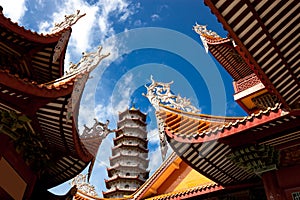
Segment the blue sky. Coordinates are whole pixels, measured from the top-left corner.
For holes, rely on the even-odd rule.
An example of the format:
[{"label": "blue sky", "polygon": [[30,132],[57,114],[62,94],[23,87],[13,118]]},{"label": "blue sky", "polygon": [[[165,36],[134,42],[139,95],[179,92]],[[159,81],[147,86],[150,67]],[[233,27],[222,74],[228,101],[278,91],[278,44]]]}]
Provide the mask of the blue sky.
[{"label": "blue sky", "polygon": [[[84,123],[91,126],[95,117],[104,122],[108,118],[111,122],[110,127],[115,129],[118,111],[123,111],[133,103],[144,112],[149,114],[147,118],[149,146],[150,150],[149,157],[150,161],[149,168],[152,174],[161,162],[158,145],[158,139],[154,109],[142,94],[147,92],[144,85],[150,83],[150,74],[158,81],[167,82],[174,80],[172,91],[176,94],[190,98],[193,104],[201,109],[202,113],[209,114],[235,116],[241,116],[246,115],[233,100],[232,78],[213,59],[202,47],[199,36],[191,29],[196,22],[200,24],[208,25],[208,29],[215,31],[224,38],[227,33],[201,0],[152,0],[133,1],[125,0],[55,0],[51,1],[43,0],[0,0],[0,4],[4,9],[4,15],[28,29],[41,33],[49,32],[54,23],[62,21],[65,14],[72,14],[78,9],[87,14],[74,25],[65,60],[66,68],[71,60],[74,64],[80,60],[82,52],[96,51],[97,46],[103,45],[103,53],[110,52],[110,56],[104,60],[92,74],[93,78],[87,83],[81,103],[80,116],[78,125],[80,131]],[[107,178],[106,169],[109,165],[109,158],[113,134],[102,142],[91,181],[100,196],[102,195],[101,190],[105,191],[104,178]],[[69,182],[50,190],[58,194],[64,194],[70,187]]]}]

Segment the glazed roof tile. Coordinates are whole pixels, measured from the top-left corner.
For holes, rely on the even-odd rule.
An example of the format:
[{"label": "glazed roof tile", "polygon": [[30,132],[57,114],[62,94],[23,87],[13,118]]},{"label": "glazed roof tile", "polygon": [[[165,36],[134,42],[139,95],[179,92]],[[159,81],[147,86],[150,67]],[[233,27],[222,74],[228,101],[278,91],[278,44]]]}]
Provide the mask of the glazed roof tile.
[{"label": "glazed roof tile", "polygon": [[213,183],[211,184],[193,187],[191,188],[173,192],[157,196],[149,198],[147,198],[148,200],[152,199],[153,200],[164,200],[179,199],[191,197],[195,197],[196,196],[205,194],[210,193],[224,189],[223,187],[215,183]]},{"label": "glazed roof tile", "polygon": [[[157,117],[163,119],[165,122],[166,131],[169,135],[169,137],[174,138],[174,137],[179,138],[187,142],[194,142],[204,140],[204,138],[224,132],[224,130],[229,130],[233,128],[237,129],[242,125],[246,126],[247,123],[252,122],[256,118],[260,118],[263,116],[267,116],[271,113],[279,113],[281,117],[280,104],[276,104],[276,106],[263,111],[259,111],[258,113],[254,113],[249,116],[241,117],[224,117],[212,116],[200,114],[195,114],[186,112],[163,106],[161,108],[157,113]],[[282,115],[288,113],[282,112]]]}]

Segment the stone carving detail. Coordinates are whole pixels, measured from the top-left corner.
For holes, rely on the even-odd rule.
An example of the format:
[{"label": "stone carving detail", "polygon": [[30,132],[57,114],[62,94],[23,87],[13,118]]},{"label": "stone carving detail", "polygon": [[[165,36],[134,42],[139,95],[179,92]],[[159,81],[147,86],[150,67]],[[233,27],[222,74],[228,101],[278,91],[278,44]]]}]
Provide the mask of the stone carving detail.
[{"label": "stone carving detail", "polygon": [[152,83],[148,86],[144,85],[147,89],[147,94],[143,94],[144,97],[145,95],[153,106],[154,106],[156,110],[159,110],[159,104],[167,106],[177,109],[187,112],[199,113],[197,112],[201,111],[195,107],[191,104],[190,100],[186,98],[179,95],[175,96],[177,95],[172,94],[170,87],[170,86],[173,82],[173,81],[168,83],[156,82],[154,81],[152,76],[151,75],[151,79]]},{"label": "stone carving detail", "polygon": [[165,124],[163,120],[162,119],[158,119],[158,128],[159,134],[160,146],[162,158],[163,162],[166,158],[166,156],[168,149],[167,142],[164,128],[164,124]]},{"label": "stone carving detail", "polygon": [[90,72],[95,69],[104,58],[110,55],[109,53],[104,55],[101,54],[102,47],[100,46],[99,46],[96,52],[84,53],[80,61],[76,64],[71,63],[70,67],[69,68],[69,72],[66,72],[67,75],[78,74],[76,73],[81,73],[81,77],[77,76],[77,80],[75,83],[72,95],[70,99],[68,100],[67,111],[67,122],[69,121],[72,115],[73,111],[72,109],[75,108],[77,103],[79,103],[81,95],[83,91],[85,85],[89,77]]},{"label": "stone carving detail", "polygon": [[56,46],[55,45],[54,53],[52,61],[53,63],[57,61],[66,45],[67,42],[71,34],[70,30],[67,30],[67,31],[63,33]]},{"label": "stone carving detail", "polygon": [[115,131],[116,130],[111,130],[108,128],[109,120],[107,120],[107,122],[105,124],[100,122],[96,119],[94,119],[95,123],[94,124],[91,128],[87,127],[85,123],[83,133],[80,137],[81,138],[87,138],[100,137],[101,142],[100,143],[101,145],[102,140],[106,138],[108,134]]},{"label": "stone carving detail", "polygon": [[93,196],[98,196],[98,195],[95,190],[95,187],[87,182],[87,180],[86,175],[80,174],[78,175],[73,179],[72,178],[71,185],[73,186],[77,186],[77,189],[83,192],[88,195]]},{"label": "stone carving detail", "polygon": [[55,23],[54,27],[51,32],[52,33],[58,32],[66,28],[70,27],[76,23],[79,19],[86,15],[84,12],[84,14],[80,14],[80,10],[77,10],[75,14],[67,15],[63,16],[65,17],[64,21],[59,23]]}]

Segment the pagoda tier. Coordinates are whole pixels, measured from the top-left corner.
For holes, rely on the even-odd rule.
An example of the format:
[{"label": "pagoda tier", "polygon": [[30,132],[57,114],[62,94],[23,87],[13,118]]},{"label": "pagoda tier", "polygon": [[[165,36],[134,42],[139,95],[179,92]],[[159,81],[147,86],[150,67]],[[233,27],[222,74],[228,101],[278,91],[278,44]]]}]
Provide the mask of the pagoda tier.
[{"label": "pagoda tier", "polygon": [[[132,153],[127,151],[121,151],[120,153],[110,158],[111,167],[112,166],[113,166],[117,163],[123,163],[121,162],[128,164],[130,167],[131,163],[139,163],[139,166],[146,168],[147,168],[150,160],[145,158],[147,154],[136,153]],[[124,161],[126,162],[123,162]]]},{"label": "pagoda tier", "polygon": [[142,146],[147,146],[148,139],[142,138],[141,138],[137,136],[125,135],[123,134],[113,139],[114,145],[117,146],[118,144],[122,144],[124,141],[128,141],[129,139],[134,141],[138,143],[142,143],[144,145]]},{"label": "pagoda tier", "polygon": [[114,175],[116,171],[119,171],[123,169],[125,172],[125,170],[128,171],[132,170],[132,169],[134,166],[134,170],[139,173],[142,177],[149,177],[149,171],[144,168],[141,166],[137,164],[133,166],[128,166],[129,165],[123,164],[117,164],[110,168],[107,168],[109,178],[110,176],[111,178],[113,173]]},{"label": "pagoda tier", "polygon": [[124,135],[124,132],[132,132],[134,129],[135,136],[139,138],[141,138],[147,140],[147,132],[145,128],[143,127],[139,127],[131,126],[133,127],[124,126],[126,127],[122,127],[122,129],[118,129],[116,132],[116,138],[117,138],[122,135]]},{"label": "pagoda tier", "polygon": [[124,187],[126,188],[126,182],[136,182],[136,184],[137,188],[136,189],[145,182],[146,180],[145,178],[139,175],[135,175],[135,173],[129,174],[131,173],[127,173],[127,174],[123,176],[119,175],[112,177],[108,180],[105,180],[106,186],[109,189],[111,189],[113,185],[114,185],[120,181],[120,180],[124,182],[125,183]]},{"label": "pagoda tier", "polygon": [[148,153],[149,151],[149,150],[141,145],[137,144],[120,144],[112,148],[112,155],[115,155],[120,152],[121,148],[126,147],[124,148],[128,148],[134,150],[135,150],[140,153]]},{"label": "pagoda tier", "polygon": [[109,198],[120,198],[124,195],[129,195],[133,193],[137,188],[143,184],[148,177],[149,173],[147,170],[149,164],[148,155],[147,142],[146,121],[146,115],[142,113],[138,110],[133,109],[129,109],[119,114],[118,130],[116,132],[116,137],[114,140],[114,146],[112,149],[112,157],[110,158],[110,162],[111,168],[106,169],[108,170],[109,179],[105,181],[106,185],[109,190],[107,192],[103,192],[104,197]]},{"label": "pagoda tier", "polygon": [[118,129],[125,127],[132,127],[141,126],[140,128],[144,127],[144,128],[146,127],[146,123],[140,119],[138,118],[126,118],[128,119],[123,119],[120,121],[118,121],[117,126],[118,124]]},{"label": "pagoda tier", "polygon": [[136,190],[137,189],[132,189],[128,188],[127,190],[127,188],[125,189],[115,188],[106,192],[103,192],[103,196],[107,197],[105,198],[109,198],[124,199],[121,197],[127,196],[125,195],[129,195],[135,192]]}]

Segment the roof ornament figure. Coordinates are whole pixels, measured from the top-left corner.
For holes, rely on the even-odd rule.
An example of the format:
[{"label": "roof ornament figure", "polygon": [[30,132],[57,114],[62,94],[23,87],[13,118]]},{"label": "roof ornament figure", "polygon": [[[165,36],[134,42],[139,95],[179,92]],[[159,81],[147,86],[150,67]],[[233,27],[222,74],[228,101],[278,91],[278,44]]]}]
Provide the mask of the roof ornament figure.
[{"label": "roof ornament figure", "polygon": [[[166,83],[158,82],[154,81],[153,77],[152,76],[150,77],[152,82],[149,86],[144,85],[147,89],[147,94],[142,93],[144,97],[145,95],[156,110],[160,110],[160,105],[164,105],[173,108],[188,112],[198,113],[200,110],[195,107],[191,104],[190,100],[186,98],[182,98],[180,95],[176,96],[177,95],[172,94],[170,86],[173,82],[173,81]],[[160,119],[157,115],[158,122],[157,120],[157,125],[159,132],[160,145],[162,157],[163,160],[165,160],[168,148],[167,143],[165,132],[165,125],[164,120]]]},{"label": "roof ornament figure", "polygon": [[207,42],[206,37],[222,39],[217,33],[210,30],[207,30],[207,25],[200,25],[196,23],[195,27],[194,25],[193,28],[193,29],[196,33],[200,35],[200,38],[206,51],[207,54],[208,52],[208,47],[209,49]]},{"label": "roof ornament figure", "polygon": [[63,22],[57,23],[54,24],[54,27],[51,32],[52,34],[56,32],[58,32],[62,30],[70,27],[76,23],[79,19],[86,15],[86,13],[82,14],[80,14],[80,10],[77,10],[75,14],[66,15],[64,16],[65,18]]},{"label": "roof ornament figure", "polygon": [[102,48],[103,50],[102,46],[99,46],[96,52],[82,52],[82,57],[79,62],[75,64],[75,63],[70,62],[69,69],[69,71],[66,71],[66,75],[69,75],[74,73],[83,72],[90,72],[96,68],[102,60],[110,55],[110,53],[105,54],[101,54]]},{"label": "roof ornament figure", "polygon": [[76,106],[80,100],[81,95],[83,91],[85,85],[88,79],[92,77],[88,76],[90,75],[91,71],[95,69],[103,59],[110,55],[109,53],[107,54],[101,54],[102,48],[102,46],[99,46],[96,52],[85,53],[85,52],[82,53],[83,55],[80,61],[76,64],[71,63],[70,67],[69,72],[66,72],[66,75],[70,75],[79,73],[81,74],[81,78],[78,77],[75,85],[74,86],[73,92],[71,97],[68,102],[67,109],[67,122],[68,122],[72,115],[73,111],[72,109],[77,107]]},{"label": "roof ornament figure", "polygon": [[106,121],[106,123],[99,122],[95,117],[94,121],[95,121],[94,125],[90,128],[85,125],[87,124],[84,124],[84,129],[82,135],[81,134],[80,138],[87,138],[100,137],[101,142],[100,143],[101,145],[102,140],[106,138],[109,133],[113,132],[116,130],[111,130],[108,128],[109,120]]},{"label": "roof ornament figure", "polygon": [[142,93],[144,97],[145,95],[156,110],[159,110],[160,105],[168,106],[172,108],[179,109],[183,111],[188,112],[198,113],[200,110],[195,107],[191,104],[190,100],[185,97],[181,97],[180,95],[175,96],[177,95],[172,94],[170,87],[170,86],[173,82],[173,81],[166,83],[158,82],[154,81],[153,77],[152,76],[150,77],[152,82],[149,86],[144,85],[147,89],[147,94]]},{"label": "roof ornament figure", "polygon": [[88,195],[93,196],[98,196],[98,194],[96,192],[95,187],[87,182],[87,178],[86,175],[80,174],[78,175],[74,178],[73,178],[71,182],[71,186],[77,186],[77,189],[83,192]]}]

